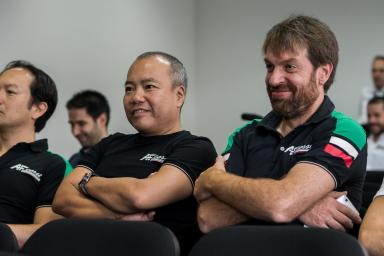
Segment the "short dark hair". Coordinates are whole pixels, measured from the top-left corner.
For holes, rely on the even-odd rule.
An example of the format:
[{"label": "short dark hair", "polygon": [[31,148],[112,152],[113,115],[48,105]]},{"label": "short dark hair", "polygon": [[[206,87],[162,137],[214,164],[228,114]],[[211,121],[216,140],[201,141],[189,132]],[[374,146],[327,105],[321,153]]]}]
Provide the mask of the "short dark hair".
[{"label": "short dark hair", "polygon": [[379,60],[384,61],[384,55],[376,55],[373,60],[373,62]]},{"label": "short dark hair", "polygon": [[188,81],[187,74],[186,70],[182,62],[175,57],[167,53],[159,51],[150,51],[139,55],[136,59],[137,60],[145,59],[146,58],[156,56],[163,58],[170,63],[170,74],[172,78],[173,85],[175,86],[184,85],[184,86],[187,91],[187,86]]},{"label": "short dark hair", "polygon": [[384,97],[380,97],[377,96],[373,97],[373,98],[369,100],[368,105],[373,104],[383,104],[384,106]]},{"label": "short dark hair", "polygon": [[307,48],[308,53],[308,57],[315,69],[324,64],[333,64],[333,70],[328,80],[324,85],[325,92],[327,92],[333,82],[335,75],[338,62],[338,43],[334,34],[326,24],[316,18],[298,15],[299,16],[292,16],[276,25],[268,32],[263,45],[263,51],[265,55],[268,50],[270,50],[277,55],[285,51],[296,51],[298,46]]},{"label": "short dark hair", "polygon": [[97,91],[93,90],[84,90],[77,93],[66,103],[66,107],[68,110],[76,108],[76,109],[81,108],[85,108],[88,115],[90,115],[95,121],[101,114],[105,113],[107,118],[106,123],[107,127],[109,122],[110,116],[110,107],[108,101],[104,95]]},{"label": "short dark hair", "polygon": [[51,116],[54,112],[57,105],[58,99],[57,89],[55,83],[50,76],[40,69],[36,67],[29,62],[22,60],[17,60],[15,61],[9,62],[1,73],[2,74],[6,71],[15,68],[21,68],[30,72],[34,76],[34,80],[31,82],[30,86],[31,98],[30,107],[34,104],[38,104],[42,102],[46,103],[48,107],[46,112],[40,117],[36,120],[35,125],[35,131],[39,132],[45,127],[46,123]]}]

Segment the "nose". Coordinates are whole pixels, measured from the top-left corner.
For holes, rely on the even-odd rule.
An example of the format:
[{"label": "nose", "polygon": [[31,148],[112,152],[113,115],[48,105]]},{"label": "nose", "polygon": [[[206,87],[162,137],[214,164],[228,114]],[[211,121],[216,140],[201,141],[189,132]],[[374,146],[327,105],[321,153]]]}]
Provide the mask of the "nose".
[{"label": "nose", "polygon": [[266,80],[267,84],[273,86],[277,86],[283,84],[285,80],[284,81],[284,76],[282,71],[277,67],[276,66],[273,70],[268,72],[266,76]]},{"label": "nose", "polygon": [[135,91],[133,93],[132,97],[132,101],[135,103],[139,103],[144,102],[144,97],[145,93],[143,88],[141,87],[137,87]]},{"label": "nose", "polygon": [[78,136],[80,133],[80,127],[77,125],[73,125],[72,128],[72,132],[74,136]]}]

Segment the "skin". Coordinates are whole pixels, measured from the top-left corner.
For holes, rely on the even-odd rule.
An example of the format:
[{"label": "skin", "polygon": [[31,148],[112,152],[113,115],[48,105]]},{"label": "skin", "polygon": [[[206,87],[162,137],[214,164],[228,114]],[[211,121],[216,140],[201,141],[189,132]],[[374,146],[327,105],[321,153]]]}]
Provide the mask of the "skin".
[{"label": "skin", "polygon": [[88,148],[93,146],[99,142],[103,138],[107,136],[108,134],[106,123],[107,118],[105,112],[95,119],[87,113],[86,108],[73,108],[68,111],[68,122],[71,127],[71,131],[73,135],[79,142],[83,148]]},{"label": "skin", "polygon": [[364,218],[360,229],[358,238],[361,243],[367,250],[370,256],[384,256],[384,218],[382,218],[382,214],[384,210],[384,196],[380,196],[375,198],[369,207],[366,214]]},{"label": "skin", "polygon": [[368,123],[370,131],[370,132],[373,136],[374,142],[375,140],[376,142],[380,135],[384,130],[384,104],[382,103],[372,103],[368,105]]},{"label": "skin", "polygon": [[[134,216],[138,220],[151,220],[154,213],[149,210],[181,200],[192,194],[193,187],[188,177],[178,169],[170,165],[163,165],[158,171],[143,179],[128,177],[112,178],[94,177],[88,182],[87,189],[92,198],[84,196],[78,189],[78,184],[88,169],[81,167],[75,168],[62,183],[57,191],[53,205],[56,212],[69,217],[123,219],[129,220]],[[170,134],[181,131],[180,116],[180,111],[185,99],[185,89],[183,85],[174,85],[169,73],[170,63],[158,56],[154,56],[135,61],[129,69],[125,86],[125,91],[123,102],[127,118],[133,127],[143,136],[153,136]]]},{"label": "skin", "polygon": [[374,60],[372,64],[372,79],[374,84],[377,89],[382,89],[384,86],[384,60],[380,60]]},{"label": "skin", "polygon": [[[4,155],[11,148],[19,142],[31,142],[35,141],[35,129],[34,125],[37,119],[47,111],[47,104],[43,102],[31,105],[31,98],[30,87],[31,83],[34,79],[33,75],[28,71],[20,68],[15,68],[3,72],[0,76],[0,155]],[[29,224],[8,224],[14,233],[18,241],[19,246],[22,246],[25,242],[39,227],[48,222],[61,217],[56,214],[54,214],[51,207],[47,206],[36,209],[33,223]]]}]

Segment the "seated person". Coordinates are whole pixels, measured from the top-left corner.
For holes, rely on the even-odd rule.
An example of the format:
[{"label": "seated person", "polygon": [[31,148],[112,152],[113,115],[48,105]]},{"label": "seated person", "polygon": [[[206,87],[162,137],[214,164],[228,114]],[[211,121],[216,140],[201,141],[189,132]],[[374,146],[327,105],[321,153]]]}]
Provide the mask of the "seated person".
[{"label": "seated person", "polygon": [[241,223],[251,220],[273,223],[288,223],[300,219],[302,225],[331,228],[343,230],[352,228],[353,222],[360,223],[360,217],[352,210],[338,202],[337,198],[346,193],[357,209],[361,203],[367,153],[365,132],[359,124],[341,113],[334,110],[334,106],[326,93],[333,81],[338,60],[338,45],[334,35],[327,25],[317,19],[305,16],[293,16],[274,26],[268,33],[263,46],[264,58],[267,70],[265,79],[268,94],[273,110],[262,119],[257,119],[236,130],[229,138],[224,154],[227,159],[225,165],[223,157],[218,157],[215,165],[202,173],[196,182],[194,194],[199,203],[198,220],[201,231],[206,232],[216,228]]},{"label": "seated person", "polygon": [[72,155],[69,160],[72,166],[76,166],[85,152],[98,143],[104,137],[108,136],[108,126],[110,115],[110,108],[107,100],[104,95],[96,91],[90,90],[85,90],[76,94],[67,102],[66,107],[68,111],[68,116],[72,134],[78,140],[82,147],[80,151]]},{"label": "seated person", "polygon": [[383,184],[375,196],[374,200],[369,207],[365,215],[362,223],[360,229],[359,236],[359,240],[362,244],[367,250],[370,256],[384,256],[384,219],[383,215],[384,209],[384,179]]},{"label": "seated person", "polygon": [[43,224],[59,217],[52,210],[51,205],[55,193],[65,173],[71,170],[70,164],[57,155],[48,151],[48,144],[46,139],[36,140],[36,132],[40,132],[53,113],[57,104],[57,91],[54,81],[43,71],[24,61],[15,61],[8,64],[0,74],[0,152],[1,158],[0,169],[0,222],[8,224],[15,235],[20,246]]},{"label": "seated person", "polygon": [[367,171],[373,171],[384,170],[384,97],[375,97],[369,101],[368,106],[368,123],[369,135],[367,139],[368,152],[367,165]]},{"label": "seated person", "polygon": [[360,100],[359,108],[359,122],[363,124],[367,124],[367,107],[369,100],[375,97],[384,97],[384,56],[378,55],[373,58],[371,69],[371,73],[373,85],[367,86],[362,89]]},{"label": "seated person", "polygon": [[182,63],[173,56],[160,52],[148,52],[139,56],[130,67],[125,84],[125,94],[123,100],[126,115],[128,120],[139,133],[126,135],[118,133],[107,137],[87,152],[74,170],[61,184],[55,197],[54,204],[54,211],[67,217],[90,218],[106,218],[120,220],[154,220],[168,227],[173,231],[180,241],[182,252],[187,251],[199,234],[196,219],[197,204],[192,195],[195,180],[201,172],[214,163],[216,153],[213,145],[207,138],[195,136],[181,128],[180,114],[185,98],[187,86],[186,72]]}]

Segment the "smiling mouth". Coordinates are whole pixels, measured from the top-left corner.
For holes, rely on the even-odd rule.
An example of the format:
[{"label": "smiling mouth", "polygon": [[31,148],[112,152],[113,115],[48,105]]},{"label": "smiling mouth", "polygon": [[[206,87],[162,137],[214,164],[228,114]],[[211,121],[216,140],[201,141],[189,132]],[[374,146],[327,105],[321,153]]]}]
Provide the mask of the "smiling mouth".
[{"label": "smiling mouth", "polygon": [[149,112],[151,111],[144,109],[136,109],[132,111],[131,112],[132,116],[134,116]]}]

